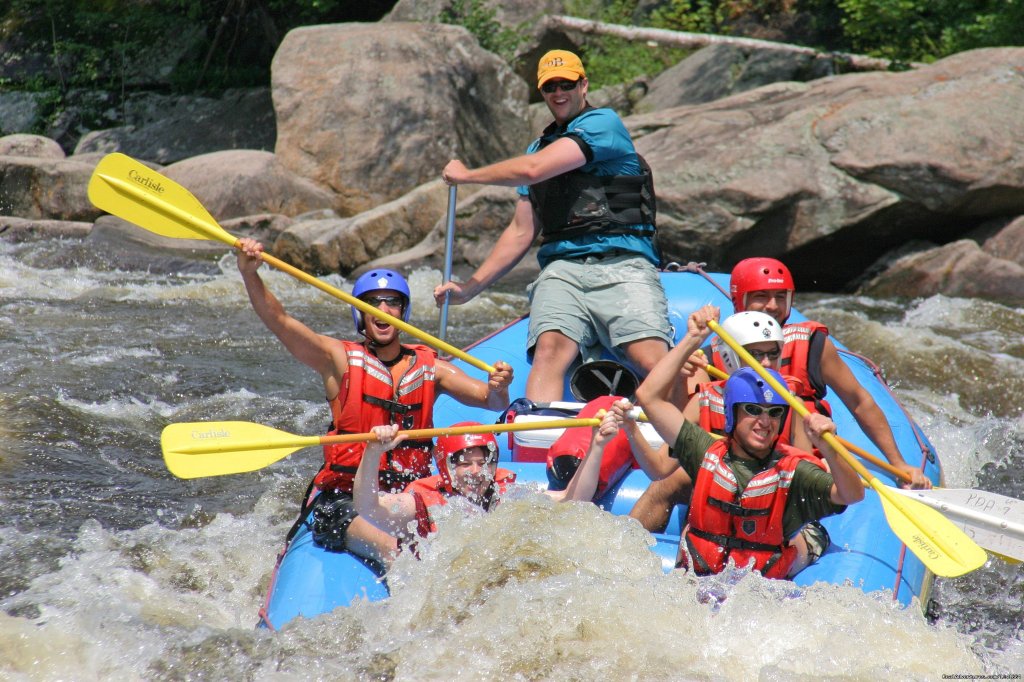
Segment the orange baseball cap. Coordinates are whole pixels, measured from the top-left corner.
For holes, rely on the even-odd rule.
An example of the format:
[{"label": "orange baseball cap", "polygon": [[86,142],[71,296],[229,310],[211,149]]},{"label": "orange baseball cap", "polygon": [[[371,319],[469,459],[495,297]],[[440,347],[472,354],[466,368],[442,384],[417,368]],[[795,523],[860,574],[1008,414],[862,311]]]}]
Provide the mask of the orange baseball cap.
[{"label": "orange baseball cap", "polygon": [[565,50],[551,50],[542,56],[538,65],[538,89],[547,81],[554,78],[563,78],[568,80],[575,81],[586,76],[582,62],[576,54]]}]

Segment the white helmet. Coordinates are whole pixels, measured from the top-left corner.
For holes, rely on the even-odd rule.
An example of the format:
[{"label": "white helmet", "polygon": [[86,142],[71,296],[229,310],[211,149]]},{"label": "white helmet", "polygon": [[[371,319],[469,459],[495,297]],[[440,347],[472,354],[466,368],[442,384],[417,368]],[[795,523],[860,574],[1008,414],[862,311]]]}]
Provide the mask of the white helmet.
[{"label": "white helmet", "polygon": [[[741,346],[768,341],[776,342],[781,353],[784,343],[784,338],[782,329],[777,321],[765,312],[743,311],[732,315],[724,320],[721,325],[722,329]],[[720,339],[716,338],[713,345],[714,350],[718,352],[723,362],[725,371],[730,375],[745,365],[735,352]]]}]

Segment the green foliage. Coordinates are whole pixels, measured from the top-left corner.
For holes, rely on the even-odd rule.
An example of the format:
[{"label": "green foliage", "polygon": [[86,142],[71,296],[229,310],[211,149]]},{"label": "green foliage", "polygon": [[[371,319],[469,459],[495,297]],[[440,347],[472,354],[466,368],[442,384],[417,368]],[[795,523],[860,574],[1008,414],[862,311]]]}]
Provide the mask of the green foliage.
[{"label": "green foliage", "polygon": [[1021,29],[1024,25],[1024,0],[838,0],[838,6],[843,12],[842,25],[844,34],[853,51],[904,61],[932,61],[960,51],[981,47],[1024,44]]},{"label": "green foliage", "polygon": [[512,60],[518,47],[524,39],[522,30],[513,29],[502,26],[496,19],[496,10],[487,6],[483,0],[453,0],[450,6],[441,11],[439,18],[441,23],[460,25],[466,28],[477,40],[483,48],[500,56],[507,62]]}]

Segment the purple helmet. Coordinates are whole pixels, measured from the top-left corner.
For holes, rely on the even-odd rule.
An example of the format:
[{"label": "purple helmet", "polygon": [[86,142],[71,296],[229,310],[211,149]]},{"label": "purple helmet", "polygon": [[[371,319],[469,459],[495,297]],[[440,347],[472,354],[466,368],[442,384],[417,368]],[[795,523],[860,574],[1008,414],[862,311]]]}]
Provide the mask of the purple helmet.
[{"label": "purple helmet", "polygon": [[[395,271],[384,269],[373,269],[360,276],[353,285],[352,294],[355,298],[360,298],[369,291],[380,290],[393,290],[399,292],[405,299],[402,317],[403,321],[408,322],[411,312],[411,296],[408,284],[404,277]],[[352,314],[357,333],[363,333],[362,313],[356,307],[351,306]]]},{"label": "purple helmet", "polygon": [[[762,405],[775,405],[788,406],[787,401],[764,379],[751,367],[742,367],[732,374],[726,382],[724,395],[726,424],[725,429],[726,433],[731,434],[735,426],[735,405],[743,403],[752,403]],[[780,374],[774,370],[765,370],[782,385],[786,387],[786,382]]]}]

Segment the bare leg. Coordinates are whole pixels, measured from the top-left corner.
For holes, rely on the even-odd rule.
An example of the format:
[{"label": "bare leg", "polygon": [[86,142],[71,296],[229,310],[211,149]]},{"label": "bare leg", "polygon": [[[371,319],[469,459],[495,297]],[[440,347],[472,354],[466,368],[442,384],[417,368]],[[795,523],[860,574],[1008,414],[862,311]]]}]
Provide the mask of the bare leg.
[{"label": "bare leg", "polygon": [[692,488],[692,481],[683,469],[677,469],[669,477],[652,483],[636,502],[629,516],[636,519],[650,532],[663,532],[669,522],[672,511],[677,504],[688,504]]},{"label": "bare leg", "polygon": [[345,540],[347,549],[354,554],[376,561],[389,568],[398,551],[396,538],[379,529],[357,515],[348,527]]},{"label": "bare leg", "polygon": [[562,400],[564,396],[564,386],[566,372],[579,353],[578,345],[573,340],[557,331],[546,331],[539,336],[534,351],[533,363],[527,379],[526,398],[534,402],[550,402]]},{"label": "bare leg", "polygon": [[[642,377],[646,377],[660,359],[668,353],[668,347],[662,340],[654,338],[647,338],[624,344],[622,349],[626,356],[637,369]],[[686,377],[681,375],[678,383],[673,386],[669,399],[681,409],[687,404],[690,395],[696,391],[696,380],[707,381],[707,378],[693,377]]]}]

